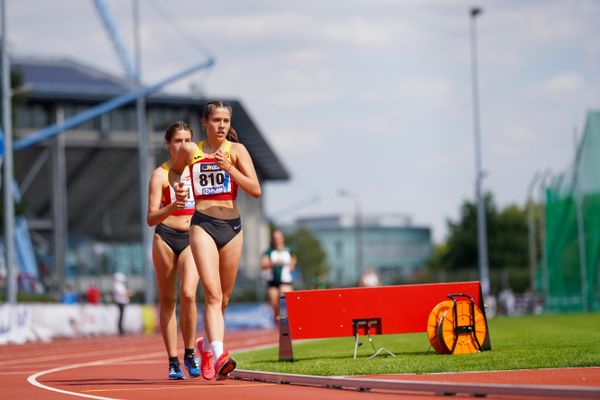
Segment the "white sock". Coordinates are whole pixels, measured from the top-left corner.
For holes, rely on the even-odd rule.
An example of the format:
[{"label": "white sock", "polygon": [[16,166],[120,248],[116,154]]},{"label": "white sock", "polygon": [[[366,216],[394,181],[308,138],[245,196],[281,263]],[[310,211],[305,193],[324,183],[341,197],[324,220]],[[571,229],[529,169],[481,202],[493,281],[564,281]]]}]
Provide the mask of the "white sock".
[{"label": "white sock", "polygon": [[211,346],[206,331],[204,331],[203,334],[202,346],[202,350],[203,352],[207,352],[211,350]]},{"label": "white sock", "polygon": [[210,343],[210,346],[212,350],[213,356],[213,361],[215,364],[218,359],[223,353],[223,342],[221,341],[214,341]]}]

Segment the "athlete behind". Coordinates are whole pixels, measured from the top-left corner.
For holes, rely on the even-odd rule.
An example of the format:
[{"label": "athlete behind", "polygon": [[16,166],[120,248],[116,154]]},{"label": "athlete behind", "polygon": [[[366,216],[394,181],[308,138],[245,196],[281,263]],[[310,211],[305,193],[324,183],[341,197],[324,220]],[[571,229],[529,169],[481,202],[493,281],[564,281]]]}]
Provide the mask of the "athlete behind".
[{"label": "athlete behind", "polygon": [[264,253],[261,260],[261,268],[266,272],[267,286],[267,294],[269,302],[272,306],[274,318],[276,325],[279,312],[280,298],[281,294],[293,290],[293,278],[292,273],[295,268],[297,260],[291,249],[285,246],[285,240],[283,232],[279,230],[274,230],[271,235],[271,245]]},{"label": "athlete behind", "polygon": [[152,172],[149,187],[147,220],[148,226],[156,226],[152,244],[152,254],[159,291],[160,298],[159,302],[160,326],[169,361],[169,379],[185,379],[180,366],[177,349],[177,321],[176,317],[177,291],[177,276],[180,281],[180,326],[184,342],[184,362],[190,377],[198,377],[200,373],[194,351],[197,317],[196,294],[199,277],[189,245],[189,226],[194,207],[189,169],[185,168],[177,189],[183,194],[187,190],[187,195],[177,199],[175,192],[169,184],[168,177],[169,170],[179,149],[186,143],[192,144],[192,131],[186,123],[180,121],[168,126],[165,135],[165,145],[171,158]]},{"label": "athlete behind", "polygon": [[[172,187],[179,188],[180,176],[188,166],[192,177],[192,187],[195,200],[195,211],[191,221],[190,232],[190,245],[202,284],[205,298],[205,333],[197,341],[201,358],[201,370],[204,378],[222,380],[236,367],[236,362],[224,348],[224,314],[235,284],[243,243],[243,234],[240,215],[236,200],[238,187],[254,198],[258,198],[262,192],[252,160],[245,146],[238,142],[237,134],[231,125],[232,110],[230,105],[219,101],[210,101],[204,108],[201,122],[206,131],[206,138],[197,145],[190,143],[183,143],[169,172],[169,179]],[[177,196],[185,197],[185,191],[177,189]]]}]

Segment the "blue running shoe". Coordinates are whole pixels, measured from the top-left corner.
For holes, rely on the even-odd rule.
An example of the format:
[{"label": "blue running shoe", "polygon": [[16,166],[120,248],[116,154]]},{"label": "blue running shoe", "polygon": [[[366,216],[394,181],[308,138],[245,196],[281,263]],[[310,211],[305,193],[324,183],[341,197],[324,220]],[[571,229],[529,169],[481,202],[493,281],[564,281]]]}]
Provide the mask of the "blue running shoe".
[{"label": "blue running shoe", "polygon": [[184,373],[181,369],[179,364],[170,363],[169,366],[169,379],[172,380],[181,380],[185,379],[185,377]]},{"label": "blue running shoe", "polygon": [[196,377],[200,376],[200,370],[197,362],[196,357],[184,357],[184,363],[190,377]]}]

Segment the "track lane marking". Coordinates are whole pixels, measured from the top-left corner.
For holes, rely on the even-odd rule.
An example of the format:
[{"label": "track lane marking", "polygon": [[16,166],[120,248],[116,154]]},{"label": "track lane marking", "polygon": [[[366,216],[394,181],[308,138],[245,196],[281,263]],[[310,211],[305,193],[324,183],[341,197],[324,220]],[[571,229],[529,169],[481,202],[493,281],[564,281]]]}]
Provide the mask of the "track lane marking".
[{"label": "track lane marking", "polygon": [[90,395],[78,392],[75,392],[64,390],[49,386],[37,381],[39,377],[44,375],[67,370],[72,369],[94,366],[99,366],[126,361],[130,361],[156,354],[163,354],[163,352],[159,352],[155,353],[145,354],[134,356],[120,357],[112,359],[103,360],[81,363],[68,365],[43,371],[30,375],[27,380],[30,384],[36,387],[47,390],[63,394],[99,400],[117,400],[112,398]]},{"label": "track lane marking", "polygon": [[[33,386],[58,393],[74,396],[99,400],[120,400],[115,398],[98,396],[81,392],[74,392],[61,389],[46,385],[36,379],[44,375],[67,370],[95,366],[103,366],[103,365],[135,361],[141,358],[150,358],[164,356],[164,351],[159,352],[146,353],[135,356],[120,357],[104,360],[100,360],[89,362],[78,363],[54,368],[38,372],[29,376],[26,380]],[[263,334],[251,339],[234,339],[230,340],[232,351],[244,352],[254,348],[250,345],[260,343],[264,345],[265,340],[272,340],[272,346],[276,345],[272,333],[268,334]],[[205,387],[214,387],[213,385],[207,386]],[[193,385],[194,388],[200,387]],[[169,386],[170,389],[174,387]],[[239,348],[233,349],[239,346]]]},{"label": "track lane marking", "polygon": [[276,383],[260,383],[256,382],[258,383],[235,385],[225,385],[203,384],[198,384],[173,386],[162,386],[149,388],[145,387],[135,388],[121,388],[111,389],[95,389],[85,390],[81,393],[100,392],[127,391],[141,391],[146,390],[167,389],[172,390],[207,389],[211,389],[240,388],[250,388],[266,386],[276,386]]}]

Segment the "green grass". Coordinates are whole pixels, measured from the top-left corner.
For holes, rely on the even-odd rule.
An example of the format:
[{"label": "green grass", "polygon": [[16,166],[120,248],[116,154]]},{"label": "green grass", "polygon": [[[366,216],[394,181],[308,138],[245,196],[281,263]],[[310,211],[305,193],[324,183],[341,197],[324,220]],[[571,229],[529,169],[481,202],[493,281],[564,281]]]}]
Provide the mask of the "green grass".
[{"label": "green grass", "polygon": [[430,348],[426,333],[373,336],[375,348],[385,347],[396,354],[397,358],[380,356],[369,360],[372,350],[365,337],[361,337],[363,344],[359,349],[357,359],[353,359],[354,341],[353,337],[308,341],[293,344],[295,362],[278,362],[278,347],[235,354],[240,369],[326,376],[351,375],[479,371],[600,366],[600,313],[580,314],[570,314],[495,318],[488,321],[492,350],[479,353],[463,355],[440,355]]}]

